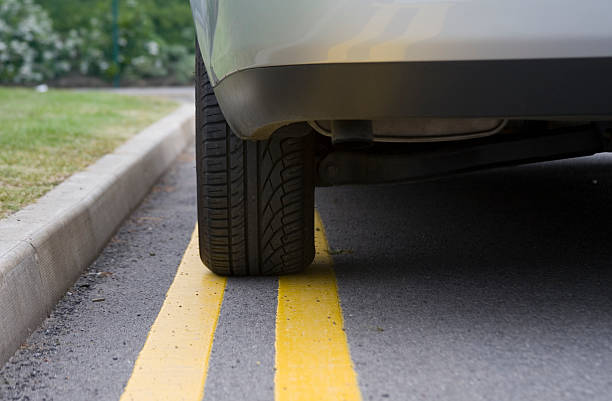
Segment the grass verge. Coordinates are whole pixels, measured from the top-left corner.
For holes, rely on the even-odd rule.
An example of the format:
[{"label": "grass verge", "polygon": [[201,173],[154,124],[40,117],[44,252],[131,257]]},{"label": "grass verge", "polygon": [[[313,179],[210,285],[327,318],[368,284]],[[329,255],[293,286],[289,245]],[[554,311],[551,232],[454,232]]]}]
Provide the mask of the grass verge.
[{"label": "grass verge", "polygon": [[76,92],[52,90],[46,93],[38,93],[29,89],[0,88],[0,218],[5,217],[37,199],[72,174],[86,167],[105,154],[109,153],[130,137],[175,109],[177,104],[169,100],[128,96],[101,92]]}]

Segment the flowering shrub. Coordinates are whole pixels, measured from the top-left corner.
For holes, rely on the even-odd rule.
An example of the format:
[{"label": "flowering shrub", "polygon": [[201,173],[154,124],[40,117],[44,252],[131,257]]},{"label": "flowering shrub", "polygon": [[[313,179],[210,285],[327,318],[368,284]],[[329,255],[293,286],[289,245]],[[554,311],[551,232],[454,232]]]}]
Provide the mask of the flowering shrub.
[{"label": "flowering shrub", "polygon": [[76,43],[65,43],[53,30],[51,21],[46,12],[31,0],[0,0],[0,80],[4,82],[17,83],[39,82],[70,70],[70,63],[66,60],[75,53]]},{"label": "flowering shrub", "polygon": [[[56,78],[69,73],[73,73],[110,79],[118,73],[128,81],[136,81],[153,78],[163,78],[178,84],[191,81],[193,73],[193,35],[190,18],[183,15],[177,21],[177,12],[167,18],[163,15],[150,16],[164,7],[150,2],[154,0],[130,0],[122,2],[119,23],[119,38],[120,56],[117,64],[112,58],[111,21],[110,11],[106,6],[110,2],[95,2],[85,7],[81,1],[60,0],[0,0],[0,83],[26,84],[37,83]],[[166,0],[165,7],[181,5],[180,11],[185,11],[186,2]],[[59,32],[53,28],[52,20],[46,9],[58,18]],[[160,28],[160,20],[174,25]],[[157,31],[162,28],[171,33],[160,35]],[[175,43],[167,43],[164,36],[173,39]],[[63,18],[68,10],[72,11],[69,18]],[[183,26],[182,30],[177,34],[176,26]]]}]

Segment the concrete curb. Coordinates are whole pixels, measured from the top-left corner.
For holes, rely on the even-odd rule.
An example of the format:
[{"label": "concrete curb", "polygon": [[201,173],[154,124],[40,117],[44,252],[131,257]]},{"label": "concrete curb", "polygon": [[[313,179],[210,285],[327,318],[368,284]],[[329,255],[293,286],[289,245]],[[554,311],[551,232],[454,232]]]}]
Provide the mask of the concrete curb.
[{"label": "concrete curb", "polygon": [[184,104],[173,113],[149,127],[121,146],[113,153],[105,156],[84,171],[75,174],[36,202],[13,215],[0,221],[0,368],[27,337],[51,311],[55,305],[84,269],[92,263],[122,222],[144,197],[153,185],[194,137],[194,105]]}]

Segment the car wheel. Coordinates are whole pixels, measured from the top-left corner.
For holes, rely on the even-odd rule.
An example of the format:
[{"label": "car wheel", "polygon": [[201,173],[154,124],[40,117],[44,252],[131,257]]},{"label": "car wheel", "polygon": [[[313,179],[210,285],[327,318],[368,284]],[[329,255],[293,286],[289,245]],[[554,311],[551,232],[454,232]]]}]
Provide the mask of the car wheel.
[{"label": "car wheel", "polygon": [[196,153],[199,241],[201,259],[210,270],[221,275],[273,275],[297,272],[309,265],[314,258],[314,135],[307,125],[292,125],[279,129],[270,139],[263,141],[242,140],[233,134],[222,113],[209,80],[198,47],[196,66]]}]

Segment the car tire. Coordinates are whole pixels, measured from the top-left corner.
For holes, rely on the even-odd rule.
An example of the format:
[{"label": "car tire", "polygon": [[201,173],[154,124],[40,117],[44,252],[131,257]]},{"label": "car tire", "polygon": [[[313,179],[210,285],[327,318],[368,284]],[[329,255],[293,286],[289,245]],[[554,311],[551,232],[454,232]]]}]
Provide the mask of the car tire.
[{"label": "car tire", "polygon": [[314,258],[314,134],[307,124],[289,125],[278,130],[266,141],[242,140],[233,134],[220,109],[198,48],[196,59],[196,145],[197,201],[200,255],[204,264],[216,274],[230,276],[253,275],[274,275],[298,272],[310,264]]}]

